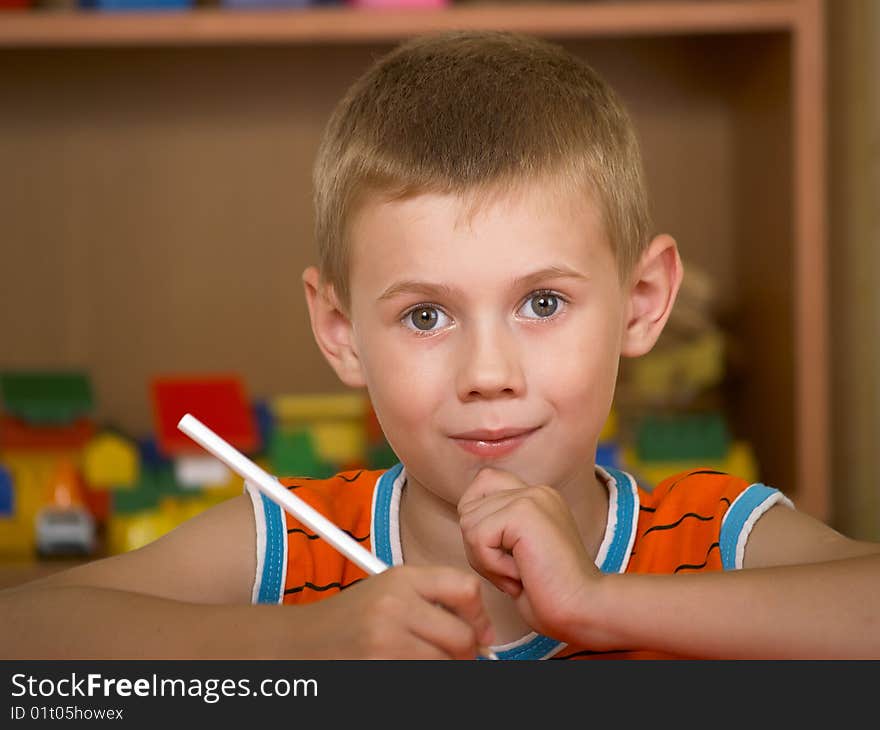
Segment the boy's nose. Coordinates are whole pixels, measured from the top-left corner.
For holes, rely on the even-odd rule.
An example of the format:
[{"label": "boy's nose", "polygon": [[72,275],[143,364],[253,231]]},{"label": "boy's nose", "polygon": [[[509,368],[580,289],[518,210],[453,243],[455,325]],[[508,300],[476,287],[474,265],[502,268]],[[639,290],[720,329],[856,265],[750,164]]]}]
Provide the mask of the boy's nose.
[{"label": "boy's nose", "polygon": [[483,398],[510,397],[522,395],[525,390],[525,381],[518,345],[509,333],[486,327],[487,331],[476,333],[464,342],[460,355],[461,359],[457,374],[457,391],[461,400],[465,401]]}]

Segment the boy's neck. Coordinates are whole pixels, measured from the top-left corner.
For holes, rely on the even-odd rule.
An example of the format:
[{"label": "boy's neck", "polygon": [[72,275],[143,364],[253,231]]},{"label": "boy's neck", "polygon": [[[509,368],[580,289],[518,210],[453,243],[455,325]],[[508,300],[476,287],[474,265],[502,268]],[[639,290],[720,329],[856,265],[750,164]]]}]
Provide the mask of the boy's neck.
[{"label": "boy's neck", "polygon": [[[419,565],[447,565],[467,570],[472,570],[467,560],[460,530],[457,506],[440,498],[429,489],[408,475],[401,496],[399,515],[401,547],[405,563]],[[584,472],[576,474],[566,485],[556,485],[570,507],[587,553],[595,560],[606,531],[608,512],[608,489],[600,480],[590,465]],[[512,641],[530,631],[521,621],[511,600],[488,582],[484,581],[483,593],[486,606],[495,627],[498,643]]]}]

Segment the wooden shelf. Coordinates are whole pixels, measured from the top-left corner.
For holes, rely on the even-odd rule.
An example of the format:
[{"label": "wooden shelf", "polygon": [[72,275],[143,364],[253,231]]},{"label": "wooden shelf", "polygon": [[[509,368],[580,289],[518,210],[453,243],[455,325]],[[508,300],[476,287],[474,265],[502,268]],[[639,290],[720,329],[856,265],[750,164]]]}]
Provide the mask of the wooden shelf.
[{"label": "wooden shelf", "polygon": [[5,14],[0,25],[0,47],[44,46],[199,45],[319,43],[385,41],[419,33],[448,29],[498,28],[558,37],[590,37],[759,32],[792,30],[799,24],[804,5],[793,0],[766,1],[743,0],[714,2],[596,2],[533,4],[461,4],[442,9],[378,9],[322,8],[249,11],[218,9],[195,9],[190,11],[116,14],[79,11],[35,11]]}]

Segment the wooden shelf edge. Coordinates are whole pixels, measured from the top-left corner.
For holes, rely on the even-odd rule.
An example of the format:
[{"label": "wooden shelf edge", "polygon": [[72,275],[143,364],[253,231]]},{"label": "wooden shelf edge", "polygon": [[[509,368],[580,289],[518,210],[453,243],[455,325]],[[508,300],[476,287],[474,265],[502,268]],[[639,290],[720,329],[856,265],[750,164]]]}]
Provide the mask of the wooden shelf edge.
[{"label": "wooden shelf edge", "polygon": [[273,10],[195,9],[191,11],[127,13],[76,11],[5,11],[0,18],[0,48],[27,47],[73,47],[187,45],[276,44],[391,41],[419,33],[448,29],[496,28],[559,37],[733,33],[792,30],[796,28],[802,5],[798,0],[725,0],[717,2],[669,1],[662,0],[621,3],[466,4],[440,9],[358,9],[342,7]]}]

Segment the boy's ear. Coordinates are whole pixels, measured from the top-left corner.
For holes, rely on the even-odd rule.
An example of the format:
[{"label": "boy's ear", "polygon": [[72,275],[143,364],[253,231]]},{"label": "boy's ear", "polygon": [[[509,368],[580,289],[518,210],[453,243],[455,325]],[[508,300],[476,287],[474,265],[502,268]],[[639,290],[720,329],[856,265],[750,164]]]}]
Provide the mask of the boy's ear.
[{"label": "boy's ear", "polygon": [[302,277],[314,337],[319,348],[342,382],[352,387],[365,387],[365,380],[360,361],[354,341],[352,325],[339,303],[332,285],[323,284],[320,280],[320,275],[317,267],[311,266],[304,271]]},{"label": "boy's ear", "polygon": [[623,333],[621,354],[630,357],[644,355],[654,346],[669,317],[682,280],[683,268],[675,240],[666,234],[660,234],[653,239],[638,261],[630,279],[627,322]]}]

